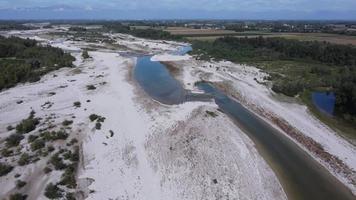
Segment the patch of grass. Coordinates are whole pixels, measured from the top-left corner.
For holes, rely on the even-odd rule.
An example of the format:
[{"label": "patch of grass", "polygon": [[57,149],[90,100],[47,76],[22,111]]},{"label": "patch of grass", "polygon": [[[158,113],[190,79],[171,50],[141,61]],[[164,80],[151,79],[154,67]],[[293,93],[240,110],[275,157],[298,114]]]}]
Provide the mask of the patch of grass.
[{"label": "patch of grass", "polygon": [[73,106],[77,108],[81,107],[81,102],[77,101],[73,103]]},{"label": "patch of grass", "polygon": [[59,186],[52,184],[54,183],[50,183],[46,186],[44,195],[48,198],[51,199],[59,199],[63,197],[63,190],[58,187]]},{"label": "patch of grass", "polygon": [[87,85],[86,88],[87,86],[87,90],[95,90],[97,88],[93,85]]},{"label": "patch of grass", "polygon": [[0,161],[0,177],[6,175],[12,171],[13,169],[13,167],[12,166],[5,163],[1,163]]}]

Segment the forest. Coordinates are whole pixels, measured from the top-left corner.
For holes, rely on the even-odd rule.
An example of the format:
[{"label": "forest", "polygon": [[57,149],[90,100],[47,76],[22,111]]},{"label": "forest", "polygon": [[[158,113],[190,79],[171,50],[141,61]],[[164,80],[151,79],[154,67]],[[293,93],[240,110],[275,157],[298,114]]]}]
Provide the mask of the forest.
[{"label": "forest", "polygon": [[61,49],[48,46],[42,46],[34,40],[14,37],[7,38],[0,36],[0,90],[12,87],[19,83],[30,81],[31,82],[38,81],[42,75],[62,67],[71,67],[75,58],[68,53],[64,53]]},{"label": "forest", "polygon": [[180,40],[183,38],[180,36],[172,35],[168,32],[158,29],[148,28],[150,29],[136,29],[131,27],[127,25],[123,25],[120,23],[116,23],[112,22],[114,23],[108,23],[104,24],[103,29],[103,30],[108,32],[123,33],[132,35],[138,37],[149,39],[174,40]]},{"label": "forest", "polygon": [[241,63],[253,64],[268,72],[273,83],[272,90],[290,96],[294,96],[299,95],[306,91],[314,91],[323,90],[335,92],[336,97],[335,114],[352,123],[356,123],[356,47],[349,45],[338,45],[325,42],[309,41],[302,41],[280,38],[266,38],[262,37],[254,38],[223,37],[211,42],[205,42],[197,41],[193,42],[194,53],[204,59],[208,59],[212,58],[229,60],[234,62]]}]

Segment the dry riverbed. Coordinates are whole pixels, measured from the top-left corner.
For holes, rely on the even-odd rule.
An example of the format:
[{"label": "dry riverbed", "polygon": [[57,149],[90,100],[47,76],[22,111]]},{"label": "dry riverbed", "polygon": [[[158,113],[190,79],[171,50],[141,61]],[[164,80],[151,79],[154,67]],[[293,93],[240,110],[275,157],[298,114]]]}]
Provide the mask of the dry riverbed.
[{"label": "dry riverbed", "polygon": [[[137,60],[131,54],[144,53],[162,54],[166,56],[156,56],[158,60],[167,57],[169,52],[177,50],[182,44],[171,42],[144,40],[121,34],[109,35],[115,42],[109,49],[103,44],[96,44],[66,39],[54,41],[44,33],[29,33],[25,35],[71,52],[77,58],[74,68],[64,68],[46,75],[38,82],[22,84],[0,93],[0,146],[3,151],[9,150],[13,152],[1,156],[0,161],[12,167],[10,171],[0,177],[0,197],[5,198],[16,193],[28,195],[28,199],[46,199],[50,196],[56,194],[68,199],[72,196],[78,199],[210,199],[286,199],[286,196],[276,176],[257,151],[253,143],[231,120],[218,110],[213,102],[193,102],[170,106],[163,105],[153,100],[141,90],[132,78],[131,71]],[[24,119],[38,120],[34,129],[30,129],[16,145],[9,147],[6,141],[9,136],[15,134],[16,130],[6,129],[10,126],[15,127]],[[193,89],[194,74],[184,71],[184,85]],[[83,60],[81,56],[82,48],[94,46],[96,50],[88,51],[91,58]],[[18,164],[24,154],[29,156],[23,164]],[[20,188],[19,180],[27,183]],[[115,44],[118,49],[111,49]],[[185,60],[193,59],[185,56]]]}]

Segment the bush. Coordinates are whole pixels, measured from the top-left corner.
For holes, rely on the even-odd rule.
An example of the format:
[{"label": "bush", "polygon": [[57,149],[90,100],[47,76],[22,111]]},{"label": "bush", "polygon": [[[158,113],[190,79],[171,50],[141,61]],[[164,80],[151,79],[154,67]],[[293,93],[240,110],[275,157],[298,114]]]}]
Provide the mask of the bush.
[{"label": "bush", "polygon": [[35,141],[39,136],[35,135],[29,135],[28,138],[28,142],[31,143]]},{"label": "bush", "polygon": [[9,198],[9,200],[26,200],[27,199],[27,195],[24,195],[20,193],[14,193],[16,194],[11,194]]},{"label": "bush", "polygon": [[21,180],[17,180],[16,183],[16,187],[19,189],[23,187],[27,184],[26,182]]},{"label": "bush", "polygon": [[58,187],[59,186],[52,184],[54,183],[51,183],[46,186],[44,195],[48,198],[51,199],[58,199],[63,197],[63,190]]},{"label": "bush", "polygon": [[47,174],[53,171],[52,170],[50,167],[45,167],[43,170],[45,174]]},{"label": "bush", "polygon": [[72,124],[74,122],[71,120],[64,120],[62,123],[63,126],[68,126]]},{"label": "bush", "polygon": [[101,128],[101,124],[102,123],[98,122],[95,124],[95,128],[98,130],[102,129]]},{"label": "bush", "polygon": [[14,127],[10,125],[8,127],[7,125],[7,130],[10,131],[14,129]]},{"label": "bush", "polygon": [[9,173],[13,170],[13,167],[12,166],[5,163],[1,163],[0,161],[0,177],[5,175]]},{"label": "bush", "polygon": [[66,168],[67,166],[63,161],[63,159],[61,158],[59,153],[54,154],[51,158],[50,161],[50,162],[54,167],[57,170],[62,170]]},{"label": "bush", "polygon": [[1,151],[1,155],[4,157],[8,157],[12,155],[13,153],[13,151],[7,148],[5,148]]},{"label": "bush", "polygon": [[19,165],[22,166],[29,164],[31,161],[31,156],[29,154],[25,153],[23,153],[19,159],[18,162]]},{"label": "bush", "polygon": [[76,187],[77,186],[75,176],[76,167],[73,165],[71,165],[67,167],[65,171],[62,175],[61,179],[59,183],[61,185],[66,185],[67,187],[72,189]]},{"label": "bush", "polygon": [[87,85],[86,88],[87,86],[87,90],[95,90],[97,88],[93,85]]},{"label": "bush", "polygon": [[101,116],[99,116],[95,114],[91,114],[89,117],[89,118],[92,122],[96,120],[96,119],[100,117]]},{"label": "bush", "polygon": [[45,147],[45,140],[41,139],[37,139],[32,143],[31,144],[31,150],[34,151],[41,149],[44,147]]},{"label": "bush", "polygon": [[75,107],[79,108],[81,106],[81,102],[77,101],[78,102],[74,102],[73,105]]},{"label": "bush", "polygon": [[90,58],[89,53],[88,55],[88,51],[84,50],[82,53],[82,55],[83,59],[87,59]]},{"label": "bush", "polygon": [[8,147],[11,147],[18,146],[20,143],[24,138],[24,136],[22,134],[16,133],[11,135],[5,139],[6,143],[7,148]]},{"label": "bush", "polygon": [[63,140],[67,139],[68,135],[69,134],[62,130],[58,131],[54,131],[50,132],[47,131],[43,133],[41,133],[41,136],[47,141]]},{"label": "bush", "polygon": [[35,118],[27,118],[29,119],[22,120],[21,123],[16,126],[16,131],[19,133],[27,133],[32,131],[35,130],[36,127],[39,123],[39,119]]}]

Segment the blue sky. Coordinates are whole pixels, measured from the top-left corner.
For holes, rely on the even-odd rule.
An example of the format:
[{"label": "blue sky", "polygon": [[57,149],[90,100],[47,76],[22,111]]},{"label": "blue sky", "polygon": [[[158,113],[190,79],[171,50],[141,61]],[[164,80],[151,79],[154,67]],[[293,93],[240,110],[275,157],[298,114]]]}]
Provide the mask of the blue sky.
[{"label": "blue sky", "polygon": [[0,0],[0,19],[201,19],[205,18],[224,19],[356,19],[356,0],[63,0],[59,1],[47,0]]}]

